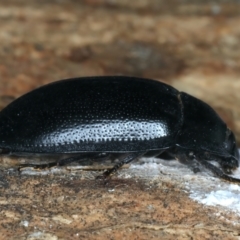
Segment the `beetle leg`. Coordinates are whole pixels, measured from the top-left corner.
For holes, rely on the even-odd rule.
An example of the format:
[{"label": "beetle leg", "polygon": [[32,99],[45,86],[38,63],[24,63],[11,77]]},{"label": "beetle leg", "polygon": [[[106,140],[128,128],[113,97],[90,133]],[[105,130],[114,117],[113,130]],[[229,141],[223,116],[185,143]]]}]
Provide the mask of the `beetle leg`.
[{"label": "beetle leg", "polygon": [[97,162],[109,160],[114,160],[122,156],[124,154],[122,153],[87,153],[85,154],[84,154],[68,158],[59,160],[57,164],[57,165],[62,166],[69,164],[73,162],[83,161],[88,160],[99,161]]},{"label": "beetle leg", "polygon": [[220,169],[212,164],[205,160],[200,160],[202,159],[198,158],[196,160],[207,169],[211,171],[213,173],[220,178],[221,178],[227,181],[238,183],[240,183],[240,179],[234,178],[227,175]]},{"label": "beetle leg", "polygon": [[220,164],[224,172],[224,173],[228,174],[232,174],[232,170],[233,170],[239,167],[239,164],[238,159],[237,159],[233,157],[229,157],[231,158],[221,159]]},{"label": "beetle leg", "polygon": [[40,169],[51,168],[49,167],[60,166],[64,166],[74,162],[83,161],[84,161],[95,158],[96,157],[94,156],[98,154],[96,154],[86,153],[88,154],[83,154],[75,156],[62,159],[54,161],[54,162],[45,163],[37,164],[23,164],[19,165],[19,170],[22,167],[32,167]]},{"label": "beetle leg", "polygon": [[184,153],[181,153],[177,154],[174,156],[176,160],[177,160],[181,163],[186,165],[195,173],[202,171],[200,170],[200,166],[199,162],[195,160],[193,153],[190,152],[188,155]]},{"label": "beetle leg", "polygon": [[124,155],[123,159],[119,162],[112,168],[104,172],[102,176],[96,177],[99,178],[103,178],[101,177],[105,178],[108,177],[118,170],[120,168],[125,164],[127,164],[131,162],[139,157],[140,157],[146,153],[144,152],[132,152],[134,153],[124,154]]},{"label": "beetle leg", "polygon": [[57,165],[57,163],[55,162],[48,162],[50,163],[35,164],[28,163],[26,164],[22,164],[18,165],[18,170],[21,170],[21,168],[30,167],[36,168],[39,169],[43,169],[53,167]]},{"label": "beetle leg", "polygon": [[222,169],[225,174],[231,174],[234,172],[232,171],[233,169],[229,167],[229,165],[222,162],[220,164]]},{"label": "beetle leg", "polygon": [[203,153],[205,154],[199,154],[197,155],[199,159],[202,159],[210,161],[216,161],[220,166],[222,170],[225,174],[232,174],[232,171],[238,167],[239,166],[238,159],[235,158],[231,156],[232,157],[223,157],[217,156],[210,154],[207,152]]},{"label": "beetle leg", "polygon": [[165,151],[161,150],[151,150],[149,151],[143,154],[145,155],[143,157],[149,158],[150,157],[157,157],[163,153]]},{"label": "beetle leg", "polygon": [[162,151],[164,152],[160,152],[160,154],[155,157],[158,158],[165,160],[174,160],[174,156],[167,151]]},{"label": "beetle leg", "polygon": [[59,166],[64,166],[74,162],[83,161],[88,160],[89,159],[91,155],[88,154],[85,154],[81,155],[72,157],[59,160],[56,165]]}]

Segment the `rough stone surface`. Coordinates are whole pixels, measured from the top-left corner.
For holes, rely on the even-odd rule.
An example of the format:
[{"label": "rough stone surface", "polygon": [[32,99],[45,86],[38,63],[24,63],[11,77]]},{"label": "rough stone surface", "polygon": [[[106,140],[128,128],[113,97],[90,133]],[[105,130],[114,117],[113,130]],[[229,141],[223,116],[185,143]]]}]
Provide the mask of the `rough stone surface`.
[{"label": "rough stone surface", "polygon": [[[119,1],[99,0],[69,1],[37,1],[11,0],[6,2],[0,2],[0,108],[4,107],[15,98],[32,89],[55,80],[79,76],[100,75],[131,75],[158,79],[166,82],[207,102],[215,108],[237,135],[240,144],[240,96],[240,10],[238,1],[177,1],[145,0],[133,1],[123,0]],[[160,239],[239,239],[240,233],[239,226],[216,215],[217,209],[200,205],[190,199],[180,183],[162,177],[152,180],[135,177],[128,179],[117,176],[106,185],[93,179],[94,173],[83,172],[34,176],[20,174],[3,169],[1,173],[0,204],[0,239]],[[232,215],[227,217],[239,223],[239,217]]]}]

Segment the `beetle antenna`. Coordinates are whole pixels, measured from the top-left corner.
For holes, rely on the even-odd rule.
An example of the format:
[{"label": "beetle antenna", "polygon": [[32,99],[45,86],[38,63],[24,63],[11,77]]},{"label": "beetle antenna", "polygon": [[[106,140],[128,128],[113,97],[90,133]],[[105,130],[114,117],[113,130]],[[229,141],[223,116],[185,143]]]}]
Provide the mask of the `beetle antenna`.
[{"label": "beetle antenna", "polygon": [[212,164],[204,160],[196,159],[199,163],[203,165],[206,169],[208,169],[217,176],[218,176],[218,177],[230,182],[240,183],[240,179],[239,179],[232,177],[229,176],[224,173],[223,171]]}]

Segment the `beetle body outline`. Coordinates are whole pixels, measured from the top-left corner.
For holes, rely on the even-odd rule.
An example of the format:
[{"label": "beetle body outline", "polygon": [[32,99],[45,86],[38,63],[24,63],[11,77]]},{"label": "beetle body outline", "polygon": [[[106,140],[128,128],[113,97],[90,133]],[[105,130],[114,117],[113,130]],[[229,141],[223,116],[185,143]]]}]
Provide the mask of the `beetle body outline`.
[{"label": "beetle body outline", "polygon": [[[0,112],[0,154],[19,155],[25,155],[46,154],[50,155],[61,154],[91,154],[96,155],[106,153],[121,153],[125,156],[121,162],[107,174],[111,173],[125,163],[129,162],[142,155],[152,155],[156,156],[165,151],[197,172],[200,164],[212,170],[215,174],[224,179],[236,182],[240,181],[227,175],[238,166],[239,155],[234,135],[222,120],[210,106],[202,101],[184,92],[180,92],[167,84],[153,80],[140,78],[120,76],[109,76],[107,77],[90,77],[62,80],[45,85],[30,92],[15,100]],[[215,167],[207,161],[216,160],[220,165],[220,169]]]}]

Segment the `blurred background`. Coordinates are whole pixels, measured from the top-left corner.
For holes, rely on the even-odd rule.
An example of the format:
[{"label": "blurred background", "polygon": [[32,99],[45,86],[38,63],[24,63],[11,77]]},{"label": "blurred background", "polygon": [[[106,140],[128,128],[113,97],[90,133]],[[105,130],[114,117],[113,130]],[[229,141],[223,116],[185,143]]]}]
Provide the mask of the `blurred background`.
[{"label": "blurred background", "polygon": [[180,90],[187,92],[205,101],[215,108],[236,134],[240,143],[240,99],[239,95],[240,89],[240,0],[221,0],[217,1],[205,0],[170,0],[166,1],[158,0],[139,0],[135,1],[123,0],[56,0],[52,1],[40,0],[12,0],[4,1],[0,0],[0,109],[6,105],[15,98],[41,85],[60,79],[80,76],[101,75],[128,75],[158,79],[172,85]]}]

